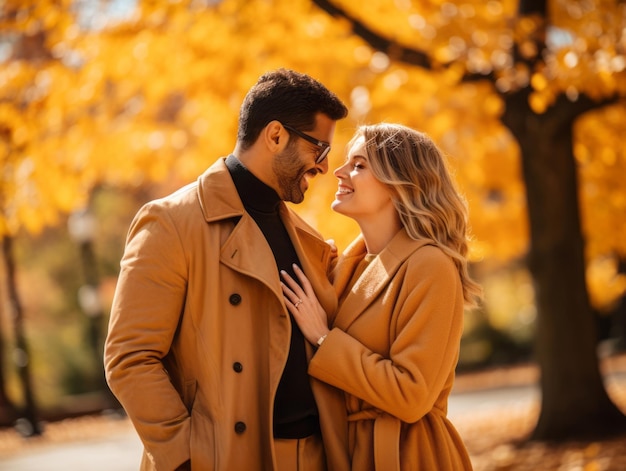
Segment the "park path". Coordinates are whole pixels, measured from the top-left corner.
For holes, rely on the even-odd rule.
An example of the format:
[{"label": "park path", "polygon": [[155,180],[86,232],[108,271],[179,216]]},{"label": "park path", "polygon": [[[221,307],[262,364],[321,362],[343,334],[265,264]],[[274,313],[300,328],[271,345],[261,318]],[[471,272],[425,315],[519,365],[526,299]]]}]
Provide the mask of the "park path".
[{"label": "park path", "polygon": [[[25,440],[12,431],[0,432],[0,471],[138,471],[142,449],[141,444],[128,419],[112,415],[108,416],[78,418],[48,425],[42,438]],[[537,380],[538,376],[536,368],[532,366],[520,366],[470,374],[460,374],[450,397],[448,416],[464,438],[480,432],[483,427],[495,426],[507,416],[528,417],[531,421],[536,411],[540,396]],[[608,391],[623,394],[626,389],[626,354],[604,363],[605,382]]]},{"label": "park path", "polygon": [[[93,431],[85,432],[81,438],[80,432],[56,441],[36,443],[24,445],[17,443],[15,449],[5,446],[0,455],[0,471],[138,471],[142,449],[141,444],[128,419],[102,417],[97,419],[91,418],[92,425],[80,425],[81,419],[72,419],[79,427],[101,427],[101,432]],[[467,420],[477,412],[490,415],[498,407],[524,407],[539,395],[534,386],[518,386],[514,387],[455,393],[449,399],[449,416],[453,423]]]},{"label": "park path", "polygon": [[0,456],[0,471],[138,471],[142,450],[140,441],[127,419],[120,419],[102,418],[103,421],[124,420],[126,431],[117,424],[114,431],[105,435],[62,442],[45,443],[26,446],[13,453],[5,453],[4,457]]}]

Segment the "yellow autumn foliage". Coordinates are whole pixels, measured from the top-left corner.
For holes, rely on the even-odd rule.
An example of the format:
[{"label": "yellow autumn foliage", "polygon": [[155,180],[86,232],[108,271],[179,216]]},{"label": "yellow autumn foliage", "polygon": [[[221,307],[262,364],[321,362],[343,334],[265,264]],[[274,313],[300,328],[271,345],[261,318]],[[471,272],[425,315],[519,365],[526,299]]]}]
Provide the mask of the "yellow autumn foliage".
[{"label": "yellow autumn foliage", "polygon": [[[429,133],[446,153],[459,186],[469,203],[474,241],[470,250],[473,260],[509,260],[524,255],[528,244],[528,227],[518,145],[500,121],[504,105],[489,81],[459,83],[465,72],[492,74],[498,91],[504,92],[531,84],[530,104],[536,113],[544,113],[562,93],[574,101],[582,92],[595,100],[626,93],[624,3],[593,0],[583,3],[549,1],[552,29],[544,64],[532,70],[522,62],[514,63],[510,51],[515,42],[526,57],[538,54],[533,40],[541,21],[531,16],[515,22],[517,2],[472,0],[457,2],[442,1],[334,0],[335,4],[388,40],[428,53],[434,63],[431,71],[405,65],[394,59],[395,50],[374,51],[352,33],[353,24],[329,16],[308,0],[139,1],[136,9],[113,15],[110,2],[92,2],[95,15],[85,19],[70,0],[6,0],[0,8],[0,32],[7,37],[8,56],[0,65],[0,233],[13,233],[22,228],[34,233],[57,222],[60,215],[85,206],[95,185],[137,186],[152,180],[191,181],[218,157],[230,153],[235,143],[239,105],[249,87],[265,70],[288,66],[317,77],[349,104],[350,116],[339,123],[329,160],[331,170],[343,161],[345,147],[357,124],[380,121],[397,121]],[[589,264],[606,256],[626,257],[625,187],[626,159],[623,149],[624,106],[620,105],[587,115],[576,127],[576,156],[580,169],[580,197]],[[331,174],[318,178],[298,211],[343,249],[358,231],[354,224],[329,210],[337,182]],[[592,295],[602,303],[619,294],[619,285],[610,296]],[[601,291],[602,283],[591,283],[590,288]]]}]

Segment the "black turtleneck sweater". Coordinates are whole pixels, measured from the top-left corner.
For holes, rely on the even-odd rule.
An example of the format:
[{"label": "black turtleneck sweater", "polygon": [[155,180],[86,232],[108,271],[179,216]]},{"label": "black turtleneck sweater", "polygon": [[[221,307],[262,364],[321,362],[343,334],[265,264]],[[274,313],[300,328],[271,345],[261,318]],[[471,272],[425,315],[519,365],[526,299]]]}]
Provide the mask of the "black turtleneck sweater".
[{"label": "black turtleneck sweater", "polygon": [[[307,371],[308,366],[305,351],[305,339],[293,317],[290,315],[292,330],[288,359],[276,393],[274,405],[274,438],[301,438],[311,435],[319,430],[318,414],[311,388]],[[226,165],[229,170],[245,209],[255,221],[263,233],[274,255],[278,270],[284,270],[297,280],[291,265],[299,262],[296,252],[278,212],[281,199],[275,191],[257,178],[234,156],[230,155],[226,160]],[[268,315],[260,311],[257,315]]]}]

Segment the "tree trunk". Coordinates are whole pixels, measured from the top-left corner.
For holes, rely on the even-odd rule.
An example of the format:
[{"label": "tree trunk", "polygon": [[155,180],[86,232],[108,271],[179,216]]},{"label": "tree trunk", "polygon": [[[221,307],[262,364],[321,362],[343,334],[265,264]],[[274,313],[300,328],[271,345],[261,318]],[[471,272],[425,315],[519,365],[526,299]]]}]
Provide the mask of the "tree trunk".
[{"label": "tree trunk", "polygon": [[[6,393],[5,374],[5,338],[1,321],[0,324],[0,427],[12,425],[19,416],[16,407]],[[2,310],[2,305],[0,302],[0,319],[4,317]]]},{"label": "tree trunk", "polygon": [[17,427],[19,432],[25,436],[32,436],[41,435],[42,430],[37,417],[37,410],[32,385],[30,369],[30,357],[24,333],[23,324],[23,311],[18,292],[16,279],[12,237],[5,235],[3,237],[3,251],[6,267],[6,279],[10,303],[13,313],[13,322],[15,341],[15,361],[18,371],[24,397],[24,409],[21,417],[18,421]]},{"label": "tree trunk", "polygon": [[[614,312],[611,333],[616,340],[615,350],[622,351],[626,350],[626,293],[624,293],[619,300]],[[618,273],[623,276],[626,275],[626,258],[620,256],[618,264]]]},{"label": "tree trunk", "polygon": [[577,114],[572,112],[572,105],[562,98],[544,114],[535,114],[528,106],[528,90],[506,96],[506,110],[503,121],[515,136],[521,148],[523,173],[526,187],[530,232],[530,248],[528,258],[528,266],[535,284],[537,311],[536,358],[540,368],[541,408],[538,422],[531,438],[539,440],[555,440],[594,437],[626,429],[626,418],[610,400],[604,387],[598,364],[596,328],[587,293],[585,277],[584,245],[580,226],[577,175],[573,149],[572,124]]}]

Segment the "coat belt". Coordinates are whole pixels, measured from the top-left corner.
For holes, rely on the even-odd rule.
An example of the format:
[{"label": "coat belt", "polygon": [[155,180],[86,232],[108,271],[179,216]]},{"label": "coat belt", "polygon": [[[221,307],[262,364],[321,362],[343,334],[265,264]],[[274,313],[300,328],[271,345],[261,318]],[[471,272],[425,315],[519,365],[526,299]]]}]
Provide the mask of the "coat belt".
[{"label": "coat belt", "polygon": [[401,421],[394,416],[372,409],[367,409],[348,415],[348,421],[352,421],[374,419],[374,458],[376,471],[400,471],[400,456],[399,449],[401,425]]},{"label": "coat belt", "polygon": [[[374,420],[374,451],[375,471],[400,471],[400,447],[401,420],[391,415],[375,409],[366,409],[348,415],[348,421],[369,420]],[[437,408],[432,408],[431,413],[446,416],[445,412]]]}]

